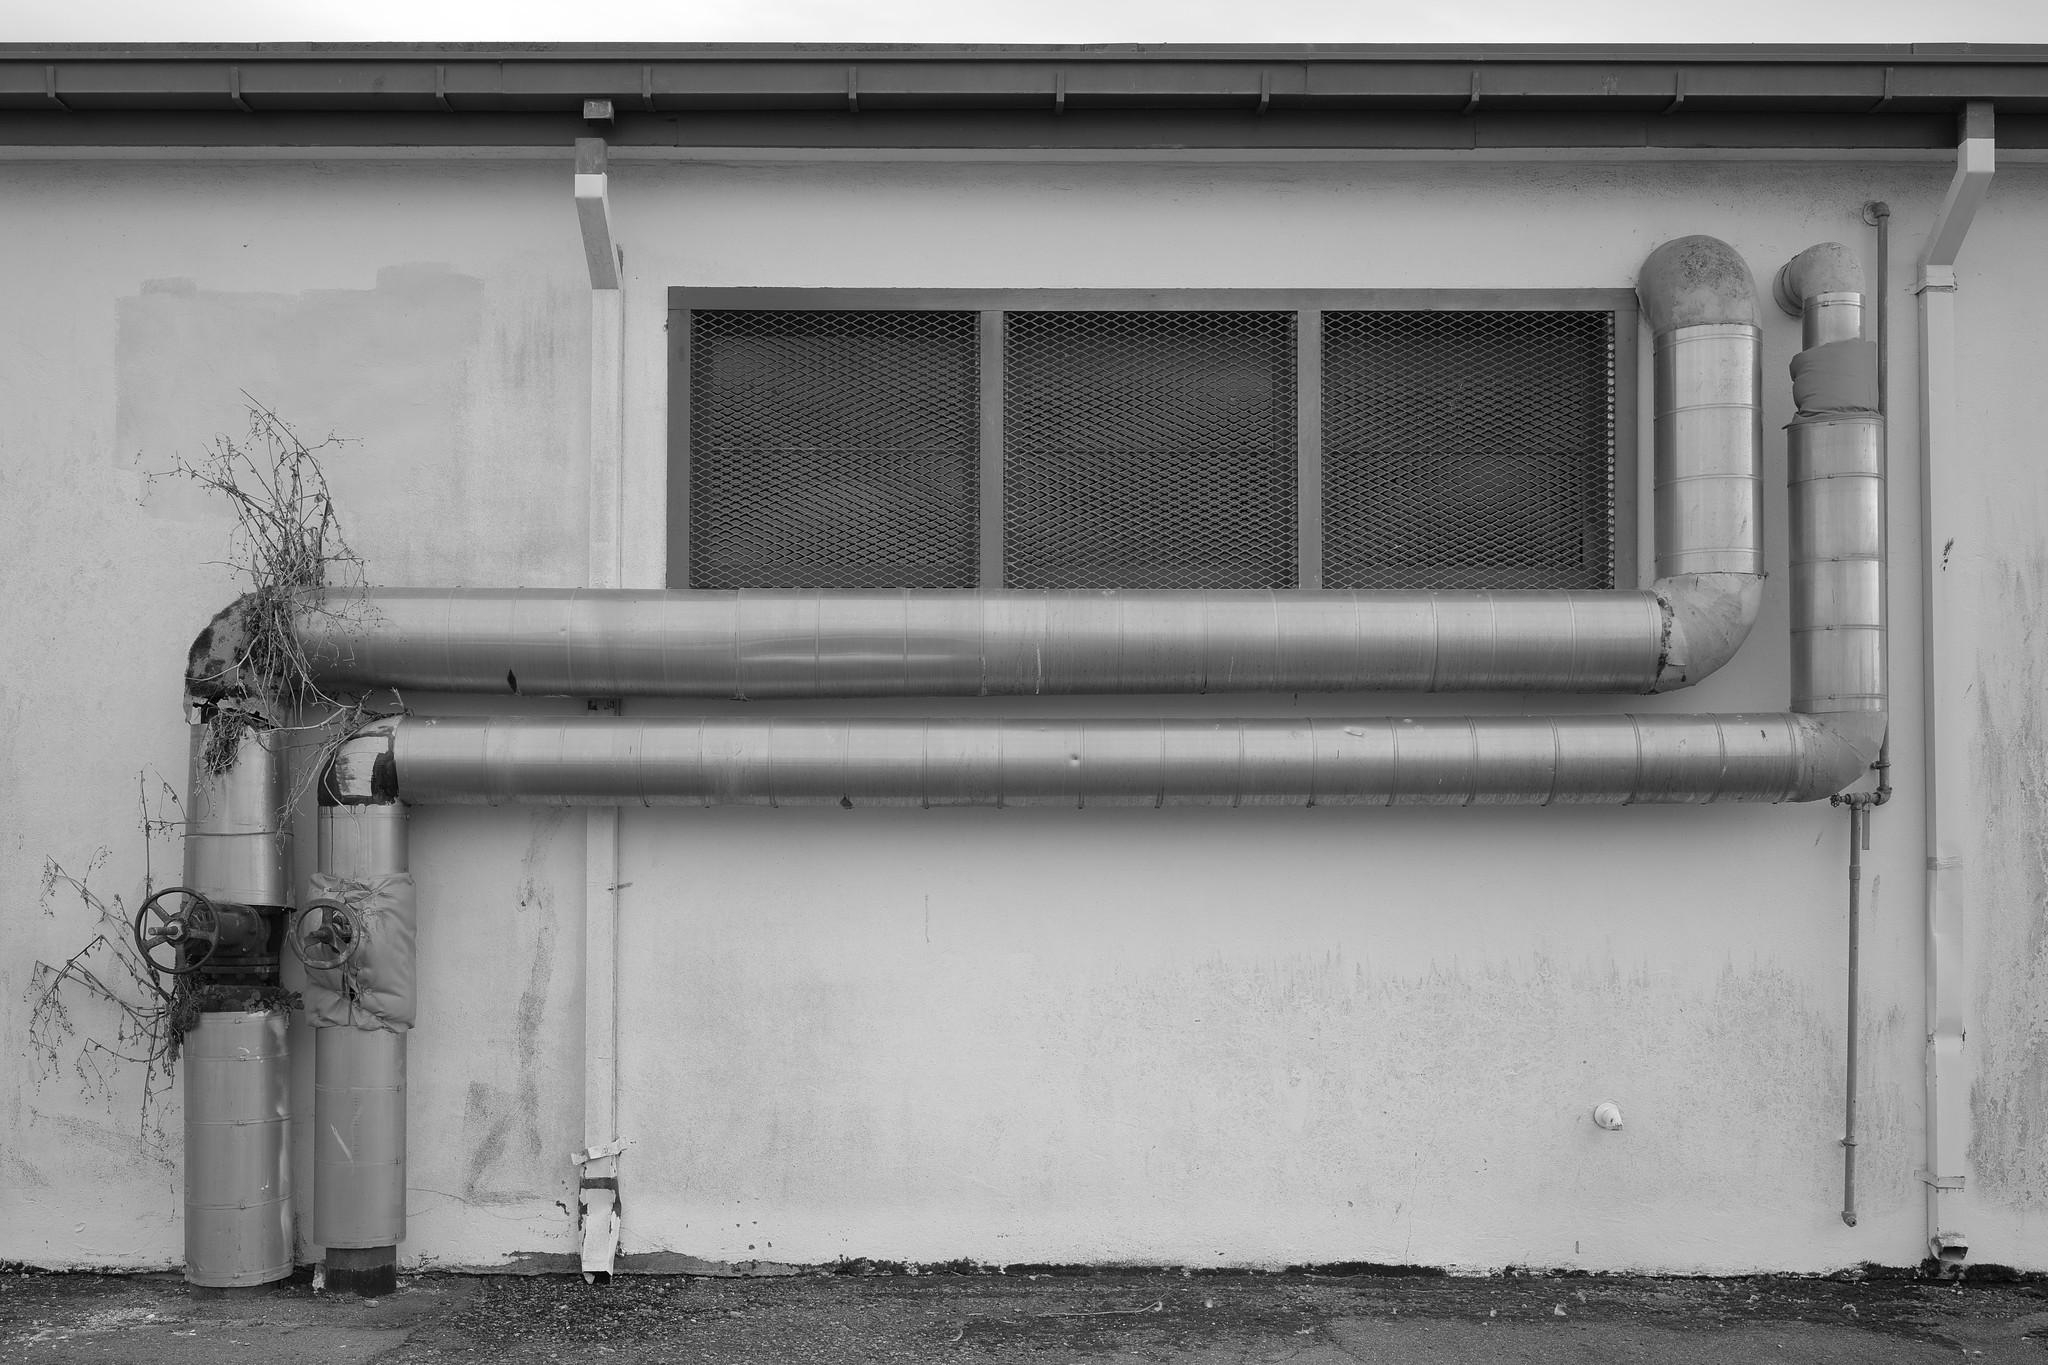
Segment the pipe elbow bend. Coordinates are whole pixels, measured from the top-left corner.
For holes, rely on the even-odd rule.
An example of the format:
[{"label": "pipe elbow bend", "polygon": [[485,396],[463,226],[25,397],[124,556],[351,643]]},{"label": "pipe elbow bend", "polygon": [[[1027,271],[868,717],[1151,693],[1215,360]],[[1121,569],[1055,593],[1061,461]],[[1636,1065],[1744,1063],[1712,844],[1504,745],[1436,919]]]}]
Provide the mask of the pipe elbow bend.
[{"label": "pipe elbow bend", "polygon": [[1673,576],[1658,580],[1653,589],[1665,615],[1665,635],[1651,692],[1665,692],[1694,685],[1722,667],[1738,652],[1758,618],[1762,597],[1762,575],[1724,572]]},{"label": "pipe elbow bend", "polygon": [[1798,788],[1789,798],[1796,801],[1814,801],[1839,793],[1867,774],[1879,756],[1888,727],[1888,711],[1860,711],[1848,712],[1794,714],[1799,742]]},{"label": "pipe elbow bend", "polygon": [[1681,327],[1717,324],[1757,325],[1755,282],[1746,263],[1734,248],[1712,236],[1696,235],[1669,240],[1651,252],[1639,271],[1637,290],[1643,316],[1659,337]]},{"label": "pipe elbow bend", "polygon": [[1823,242],[1806,248],[1781,267],[1774,280],[1773,295],[1779,307],[1790,317],[1802,316],[1805,301],[1822,294],[1839,293],[1865,293],[1864,271],[1851,248],[1839,242]]}]

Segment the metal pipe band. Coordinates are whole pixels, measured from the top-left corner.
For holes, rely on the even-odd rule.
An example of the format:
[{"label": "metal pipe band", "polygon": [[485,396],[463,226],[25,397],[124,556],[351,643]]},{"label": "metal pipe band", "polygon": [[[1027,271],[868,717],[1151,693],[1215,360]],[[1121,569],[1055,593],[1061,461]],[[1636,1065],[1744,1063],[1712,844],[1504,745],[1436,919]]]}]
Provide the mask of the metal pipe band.
[{"label": "metal pipe band", "polygon": [[211,728],[203,724],[190,727],[183,884],[212,900],[260,906],[282,906],[289,903],[287,871],[289,836],[283,825],[285,798],[285,768],[283,731],[251,728],[237,732],[232,762],[221,772],[207,759]]},{"label": "metal pipe band", "polygon": [[1886,710],[1885,541],[1883,532],[1884,478],[1881,421],[1874,415],[1792,425],[1788,432],[1789,506],[1793,552],[1790,567],[1792,710],[1821,713]]},{"label": "metal pipe band", "polygon": [[1800,315],[1802,322],[1802,350],[1837,341],[1861,339],[1863,334],[1864,297],[1861,293],[1834,292],[1816,295],[1806,301]]},{"label": "metal pipe band", "polygon": [[1725,585],[1682,582],[1647,591],[1339,592],[644,591],[379,589],[357,597],[337,593],[299,619],[300,636],[324,685],[547,695],[778,698],[910,695],[978,696],[1095,693],[1504,690],[1640,692],[1658,690],[1670,596],[1727,592]]},{"label": "metal pipe band", "polygon": [[409,869],[409,814],[401,803],[320,806],[316,817],[318,869],[358,881]]},{"label": "metal pipe band", "polygon": [[208,1012],[183,1036],[180,1060],[185,1086],[185,1244],[187,1281],[204,1287],[245,1287],[287,1278],[293,1270],[291,1198],[288,1164],[288,1014],[283,1011]]},{"label": "metal pipe band", "polygon": [[412,803],[651,805],[1120,806],[1602,804],[1812,800],[1834,793],[1864,769],[1883,732],[1859,716],[1741,715],[1086,721],[403,718],[382,722],[351,744],[389,750],[402,797]]},{"label": "metal pipe band", "polygon": [[1760,330],[1750,324],[1712,323],[1676,328],[1657,337],[1653,353],[1653,404],[1656,570],[1659,577],[1709,573],[1762,574],[1761,405]]}]

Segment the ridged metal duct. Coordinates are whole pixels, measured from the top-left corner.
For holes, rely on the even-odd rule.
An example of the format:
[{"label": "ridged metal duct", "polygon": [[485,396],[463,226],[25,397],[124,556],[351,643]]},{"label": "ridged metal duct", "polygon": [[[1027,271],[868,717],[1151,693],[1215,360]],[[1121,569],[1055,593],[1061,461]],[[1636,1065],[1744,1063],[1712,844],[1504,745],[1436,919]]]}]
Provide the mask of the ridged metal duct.
[{"label": "ridged metal duct", "polygon": [[330,787],[344,801],[395,793],[408,803],[655,805],[1042,806],[1631,804],[1811,800],[1839,791],[1865,770],[1883,735],[1881,714],[1837,726],[1811,716],[1777,715],[1506,717],[1431,719],[1040,721],[410,718],[382,722],[347,745],[336,760]]},{"label": "ridged metal duct", "polygon": [[1649,591],[1027,592],[781,590],[661,591],[398,589],[330,593],[298,621],[302,642],[323,686],[547,695],[755,698],[1122,693],[1487,690],[1654,693],[1697,683],[1733,655],[1755,620],[1763,571],[1759,519],[1760,388],[1754,286],[1739,255],[1711,237],[1687,237],[1664,245],[1645,262],[1638,292],[1657,339],[1654,468],[1657,581]]},{"label": "ridged metal duct", "polygon": [[[340,801],[641,804],[1127,805],[1514,804],[1813,800],[1843,789],[1865,772],[1886,730],[1882,661],[1882,447],[1875,415],[1802,415],[1792,442],[1791,482],[1795,696],[1791,712],[1761,715],[1222,721],[653,720],[391,719],[363,733],[337,754],[327,788]],[[1733,299],[1753,318],[1753,286],[1738,256],[1712,239],[1688,238],[1660,249],[1644,267],[1644,310],[1655,328],[1659,498],[1670,497],[1671,571],[1747,576],[1760,571],[1755,546],[1760,499],[1753,467],[1730,454],[1755,420],[1755,324],[1726,317]]]}]

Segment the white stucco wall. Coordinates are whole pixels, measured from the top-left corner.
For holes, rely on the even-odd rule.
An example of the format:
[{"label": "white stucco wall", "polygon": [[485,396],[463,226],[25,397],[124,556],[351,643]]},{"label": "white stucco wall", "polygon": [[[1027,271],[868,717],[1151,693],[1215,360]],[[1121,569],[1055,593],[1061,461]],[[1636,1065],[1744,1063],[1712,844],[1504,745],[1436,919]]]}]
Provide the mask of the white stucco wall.
[{"label": "white stucco wall", "polygon": [[[667,1250],[715,1261],[944,1260],[1222,1264],[1359,1261],[1724,1271],[1914,1262],[1922,1253],[1918,533],[1910,262],[1948,177],[1939,164],[694,165],[615,161],[612,203],[627,262],[627,582],[661,581],[669,285],[1625,287],[1655,244],[1692,231],[1723,236],[1764,276],[1811,241],[1871,242],[1856,213],[1872,197],[1893,203],[1894,681],[1899,798],[1879,814],[1866,877],[1862,1223],[1839,1221],[1845,817],[1821,807],[1426,811],[632,811],[622,829],[622,1117],[628,1253]],[[0,909],[19,948],[1,974],[8,1029],[23,1034],[28,963],[70,953],[90,931],[75,900],[36,901],[45,858],[76,868],[107,847],[95,884],[133,900],[144,873],[135,781],[182,782],[178,684],[185,644],[236,587],[218,559],[222,509],[141,474],[236,427],[244,388],[308,431],[361,438],[327,460],[351,538],[380,583],[572,584],[584,575],[588,306],[564,159],[560,161],[0,164],[0,235],[39,268],[5,277],[0,440],[0,625],[24,662],[0,681]],[[550,812],[425,809],[414,818],[424,996],[412,1042],[410,1259],[465,1265],[568,1249],[582,1099],[583,818]],[[1973,915],[1977,1140],[1966,1214],[1975,1258],[2048,1268],[2048,1159],[2040,1155],[2041,810],[2043,641],[2025,628],[2045,570],[2029,350],[2048,275],[2032,246],[2048,206],[2041,170],[2006,169],[1963,259],[1962,331],[1975,436],[1961,468],[1984,542],[1957,546],[1978,606],[1986,815]],[[133,1067],[104,1094],[9,1057],[0,1123],[0,1260],[163,1265],[180,1257],[175,1099],[168,1150],[139,1155]],[[878,711],[1358,713],[1620,708],[1607,699],[1365,697],[857,704]],[[1635,710],[1777,709],[1786,697],[1785,603],[1778,579],[1738,660],[1693,692],[1627,703]],[[1784,571],[1783,436],[1797,324],[1765,308],[1770,564]],[[1615,1098],[1628,1128],[1599,1133],[1589,1111]],[[425,710],[500,704],[408,697]]]}]

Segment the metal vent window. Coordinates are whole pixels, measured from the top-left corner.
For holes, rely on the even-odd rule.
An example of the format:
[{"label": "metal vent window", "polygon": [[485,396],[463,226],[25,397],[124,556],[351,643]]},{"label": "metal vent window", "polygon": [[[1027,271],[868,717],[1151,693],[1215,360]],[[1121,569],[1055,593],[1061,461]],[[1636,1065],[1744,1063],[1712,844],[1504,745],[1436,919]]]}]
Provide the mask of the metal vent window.
[{"label": "metal vent window", "polygon": [[690,315],[689,581],[692,587],[961,588],[977,586],[979,528],[979,376],[976,313],[969,311],[697,310]]},{"label": "metal vent window", "polygon": [[1613,314],[1605,311],[1360,311],[1323,314],[1323,581],[1326,588],[1606,588],[1615,582],[1615,368]]},{"label": "metal vent window", "polygon": [[1296,475],[1295,315],[1291,312],[1175,312],[1011,312],[1005,319],[1003,426],[1004,582],[1014,588],[1284,588],[1296,584]]}]

